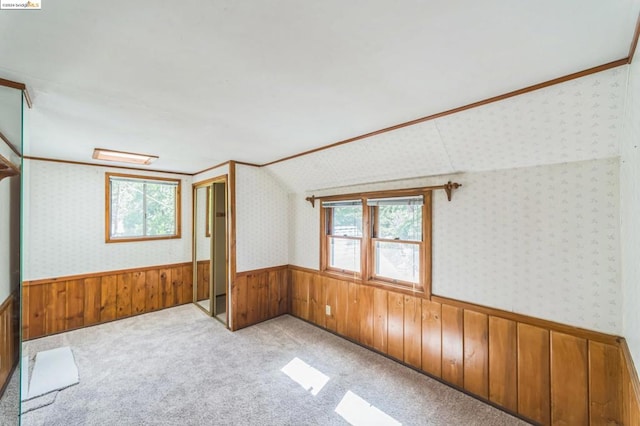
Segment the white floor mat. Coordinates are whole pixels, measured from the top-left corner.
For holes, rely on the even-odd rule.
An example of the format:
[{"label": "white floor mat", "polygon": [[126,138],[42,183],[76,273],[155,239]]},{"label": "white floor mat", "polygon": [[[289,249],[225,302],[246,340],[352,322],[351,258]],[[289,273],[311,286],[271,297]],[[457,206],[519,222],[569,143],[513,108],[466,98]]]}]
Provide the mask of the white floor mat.
[{"label": "white floor mat", "polygon": [[57,390],[63,389],[79,382],[79,374],[70,347],[64,347],[46,351],[38,352],[36,356],[35,363],[31,376],[28,394],[28,399],[34,398],[48,393]]}]

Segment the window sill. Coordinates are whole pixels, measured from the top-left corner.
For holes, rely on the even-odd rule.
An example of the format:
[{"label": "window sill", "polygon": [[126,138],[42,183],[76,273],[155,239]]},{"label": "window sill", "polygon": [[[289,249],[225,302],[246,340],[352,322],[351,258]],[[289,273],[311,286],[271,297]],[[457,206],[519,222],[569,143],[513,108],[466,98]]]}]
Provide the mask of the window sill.
[{"label": "window sill", "polygon": [[176,235],[172,236],[148,237],[137,237],[115,238],[107,238],[104,242],[108,244],[111,243],[134,242],[138,242],[153,241],[161,240],[180,239],[182,235]]},{"label": "window sill", "polygon": [[346,281],[381,289],[414,296],[422,298],[429,298],[429,294],[424,291],[424,286],[420,286],[412,287],[407,285],[397,284],[385,281],[373,279],[362,279],[361,275],[358,273],[354,277],[354,273],[342,272],[328,269],[320,271],[320,275],[330,278]]}]

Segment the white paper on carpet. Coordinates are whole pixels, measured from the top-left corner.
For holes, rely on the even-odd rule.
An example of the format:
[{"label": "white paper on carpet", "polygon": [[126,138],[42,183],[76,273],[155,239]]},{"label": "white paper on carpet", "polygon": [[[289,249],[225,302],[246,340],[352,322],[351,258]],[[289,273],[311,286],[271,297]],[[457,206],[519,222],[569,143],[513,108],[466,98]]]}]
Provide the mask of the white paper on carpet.
[{"label": "white paper on carpet", "polygon": [[29,387],[28,399],[43,395],[53,391],[63,389],[79,382],[79,376],[77,367],[70,347],[63,347],[50,350],[37,353]]}]

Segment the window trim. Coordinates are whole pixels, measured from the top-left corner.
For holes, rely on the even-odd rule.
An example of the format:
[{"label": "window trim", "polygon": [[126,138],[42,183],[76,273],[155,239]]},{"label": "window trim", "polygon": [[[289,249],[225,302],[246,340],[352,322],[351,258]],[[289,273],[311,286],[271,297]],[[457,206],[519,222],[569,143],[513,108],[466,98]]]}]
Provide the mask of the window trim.
[{"label": "window trim", "polygon": [[[181,212],[182,200],[181,193],[181,179],[141,175],[137,175],[105,172],[105,242],[108,243],[134,242],[164,240],[173,239],[180,239],[182,227]],[[111,177],[149,181],[168,182],[176,182],[176,233],[172,235],[132,237],[112,237],[111,234]]]},{"label": "window trim", "polygon": [[[418,189],[406,190],[399,190],[381,191],[323,197],[323,201],[329,202],[358,199],[362,201],[363,211],[363,230],[361,239],[361,263],[360,272],[344,271],[329,266],[329,242],[331,237],[328,233],[328,227],[327,209],[320,204],[320,271],[325,275],[336,278],[353,280],[365,285],[416,295],[428,298],[431,294],[432,274],[432,191],[428,189]],[[422,241],[415,241],[393,240],[372,237],[372,216],[377,206],[367,206],[367,199],[382,198],[405,198],[409,196],[420,196],[424,197],[422,208]],[[385,241],[416,244],[420,246],[420,282],[416,283],[395,280],[375,274],[375,241]]]}]

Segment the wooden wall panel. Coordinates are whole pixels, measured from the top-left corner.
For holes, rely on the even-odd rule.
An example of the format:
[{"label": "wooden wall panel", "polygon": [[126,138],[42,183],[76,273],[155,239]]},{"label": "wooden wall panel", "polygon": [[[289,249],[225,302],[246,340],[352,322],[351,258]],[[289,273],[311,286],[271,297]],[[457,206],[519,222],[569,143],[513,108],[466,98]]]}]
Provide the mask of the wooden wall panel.
[{"label": "wooden wall panel", "polygon": [[235,330],[245,327],[249,324],[247,316],[248,316],[248,310],[247,305],[248,301],[247,297],[248,287],[248,276],[238,276],[232,286],[232,304],[233,326]]},{"label": "wooden wall panel", "polygon": [[436,377],[441,377],[442,367],[442,336],[441,305],[438,303],[423,299],[422,302],[422,358],[422,370]]},{"label": "wooden wall panel", "polygon": [[347,321],[346,336],[355,341],[360,341],[360,316],[358,300],[358,291],[359,285],[350,281],[348,284],[348,294]]},{"label": "wooden wall panel", "polygon": [[83,327],[84,323],[84,302],[85,294],[84,296],[85,289],[83,280],[72,280],[66,282],[66,306],[65,325],[64,329],[67,330]]},{"label": "wooden wall panel", "polygon": [[150,270],[146,272],[145,301],[146,311],[151,312],[159,309],[159,270]]},{"label": "wooden wall panel", "polygon": [[92,277],[84,279],[84,286],[83,321],[84,326],[88,326],[100,323],[101,311],[101,277]]},{"label": "wooden wall panel", "polygon": [[590,391],[589,400],[590,406],[589,413],[590,419],[590,424],[622,424],[622,402],[623,398],[621,384],[622,382],[622,369],[620,351],[618,347],[598,342],[591,341],[588,343],[589,357],[589,387]]},{"label": "wooden wall panel", "polygon": [[176,305],[176,300],[183,300],[182,296],[176,299],[176,288],[182,289],[184,279],[182,271],[191,268],[190,264],[164,267],[149,267],[136,270],[107,272],[49,280],[41,280],[23,283],[23,339],[27,340],[78,328],[97,324]]},{"label": "wooden wall panel", "polygon": [[341,335],[346,336],[347,334],[348,315],[349,299],[349,283],[341,280],[336,280],[337,284],[336,291],[336,304],[335,308],[336,322],[336,332]]},{"label": "wooden wall panel", "polygon": [[182,292],[181,303],[189,303],[193,301],[193,268],[192,264],[186,264],[181,267],[182,277]]},{"label": "wooden wall panel", "polygon": [[146,272],[135,272],[131,274],[131,313],[135,315],[143,313],[146,311]]},{"label": "wooden wall panel", "polygon": [[550,356],[549,331],[539,327],[518,323],[518,413],[537,422],[544,424],[550,424],[550,366],[549,362]]},{"label": "wooden wall panel", "polygon": [[374,347],[374,322],[373,299],[373,288],[368,286],[359,286],[358,291],[358,304],[360,324],[359,334],[361,343],[369,347]]},{"label": "wooden wall panel", "polygon": [[589,415],[588,404],[589,399],[588,392],[588,359],[587,340],[562,333],[551,331],[551,422],[555,425],[561,425],[588,424]]},{"label": "wooden wall panel", "polygon": [[324,300],[325,306],[330,306],[330,314],[328,315],[325,314],[325,324],[326,328],[334,332],[338,331],[337,330],[337,319],[336,315],[337,297],[337,280],[330,278],[325,277],[321,277],[324,289]]},{"label": "wooden wall panel", "polygon": [[388,292],[388,349],[387,354],[399,360],[404,360],[404,296],[401,294],[393,292]]},{"label": "wooden wall panel", "polygon": [[493,316],[489,316],[489,400],[513,412],[517,412],[517,406],[518,400],[517,395],[517,324],[513,321]]},{"label": "wooden wall panel", "polygon": [[117,308],[116,315],[117,319],[127,317],[131,315],[131,282],[132,280],[131,273],[124,273],[117,276],[117,285],[116,304]]},{"label": "wooden wall panel", "polygon": [[117,276],[105,276],[101,278],[101,306],[100,321],[103,322],[114,320],[117,318]]},{"label": "wooden wall panel", "polygon": [[404,298],[404,362],[407,364],[420,369],[422,365],[421,354],[422,356],[422,308],[421,299],[416,297],[406,295]]},{"label": "wooden wall panel", "polygon": [[55,282],[48,286],[45,296],[46,307],[45,316],[45,329],[47,335],[64,331],[66,323],[66,304],[67,300],[66,293],[66,284],[65,280],[60,282]]},{"label": "wooden wall panel", "polygon": [[18,364],[19,350],[19,346],[18,325],[16,320],[20,309],[18,296],[13,294],[0,304],[0,395],[2,393],[11,376],[14,367]]},{"label": "wooden wall panel", "polygon": [[385,290],[375,288],[373,295],[373,313],[374,317],[373,330],[373,348],[385,354],[388,352],[388,292]]},{"label": "wooden wall panel", "polygon": [[468,391],[487,400],[489,396],[489,369],[488,316],[483,313],[474,312],[469,310],[464,310],[464,388]]},{"label": "wooden wall panel", "polygon": [[640,410],[631,381],[618,377],[624,366],[615,337],[488,308],[437,297],[430,300],[394,291],[368,286],[362,283],[334,278],[321,273],[291,267],[292,297],[314,306],[319,295],[305,283],[317,283],[322,289],[322,304],[331,306],[331,315],[325,315],[325,325],[318,321],[315,308],[305,319],[388,355],[407,365],[415,367],[536,423],[545,424],[619,424],[640,425]]},{"label": "wooden wall panel", "polygon": [[441,309],[442,323],[442,378],[446,381],[461,388],[464,386],[463,353],[463,309],[454,306],[446,305],[442,305]]},{"label": "wooden wall panel", "polygon": [[[288,271],[285,266],[238,273],[232,285],[231,299],[233,320],[231,326],[232,331],[234,331],[289,312],[289,300],[291,300],[291,310],[295,310],[309,317],[309,296],[311,275],[298,271]],[[291,287],[289,281],[290,274],[296,277],[297,281]]]},{"label": "wooden wall panel", "polygon": [[325,300],[323,284],[321,277],[310,274],[309,285],[309,320],[319,326],[324,328],[326,323],[325,304]]},{"label": "wooden wall panel", "polygon": [[159,279],[160,301],[160,306],[163,308],[167,308],[174,305],[174,300],[173,287],[172,283],[171,270],[170,268],[160,268],[159,271]]},{"label": "wooden wall panel", "polygon": [[187,298],[187,293],[184,288],[184,270],[181,266],[171,267],[171,284],[173,288],[173,306],[177,305],[192,302],[192,297]]}]

